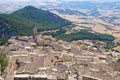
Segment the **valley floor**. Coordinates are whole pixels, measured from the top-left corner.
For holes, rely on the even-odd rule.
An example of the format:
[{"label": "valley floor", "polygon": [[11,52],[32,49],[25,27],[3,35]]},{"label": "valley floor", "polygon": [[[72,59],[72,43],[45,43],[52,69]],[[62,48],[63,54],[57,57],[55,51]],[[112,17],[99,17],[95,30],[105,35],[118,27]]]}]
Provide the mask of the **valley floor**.
[{"label": "valley floor", "polygon": [[[51,11],[54,13],[58,15],[63,18],[64,18],[73,22],[73,24],[77,25],[76,26],[70,29],[72,30],[67,33],[69,33],[73,30],[74,30],[89,29],[94,31],[95,32],[101,33],[110,34],[116,37],[120,38],[120,26],[117,26],[113,24],[103,20],[99,18],[99,15],[98,17],[90,16],[85,16],[73,15],[65,14],[61,14],[56,11]],[[105,13],[105,12],[103,9],[104,15],[106,14],[106,16],[109,16],[111,13],[112,16],[112,10],[110,14],[110,11],[110,10],[107,11],[109,14]],[[113,23],[119,24],[119,19],[116,19],[116,22]],[[120,13],[116,12],[118,14],[120,14]],[[119,15],[115,15],[117,16],[119,17]],[[113,12],[115,14],[114,11]]]}]

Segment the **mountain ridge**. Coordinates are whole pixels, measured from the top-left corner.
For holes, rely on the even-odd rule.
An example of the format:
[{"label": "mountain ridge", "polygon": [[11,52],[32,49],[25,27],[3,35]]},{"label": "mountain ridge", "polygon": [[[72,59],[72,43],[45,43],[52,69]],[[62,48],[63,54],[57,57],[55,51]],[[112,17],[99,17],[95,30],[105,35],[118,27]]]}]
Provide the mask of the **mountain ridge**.
[{"label": "mountain ridge", "polygon": [[[38,9],[32,6],[28,6],[24,7],[24,8],[14,12],[13,14],[12,12],[12,15],[25,18],[26,19],[27,19],[31,20],[35,22],[42,23],[44,25],[46,25],[50,23],[54,25],[52,26],[57,26],[53,24],[55,23],[59,24],[57,23],[61,24],[62,23],[63,24],[68,22],[69,21],[62,19],[64,18],[61,18],[55,14],[51,13],[52,12],[45,11],[41,9]],[[65,25],[59,25],[60,27]],[[49,24],[48,26],[50,26]]]}]

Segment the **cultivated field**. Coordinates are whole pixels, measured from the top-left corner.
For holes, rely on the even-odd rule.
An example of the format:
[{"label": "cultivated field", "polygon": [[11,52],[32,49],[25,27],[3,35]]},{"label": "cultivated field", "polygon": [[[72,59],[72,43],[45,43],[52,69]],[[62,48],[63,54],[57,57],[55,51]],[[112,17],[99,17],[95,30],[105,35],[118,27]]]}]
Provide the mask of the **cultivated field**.
[{"label": "cultivated field", "polygon": [[[101,15],[96,17],[94,16],[89,16],[73,15],[65,14],[61,14],[54,10],[55,11],[51,11],[54,13],[60,16],[65,19],[72,21],[76,26],[71,29],[71,32],[70,29],[68,33],[72,32],[72,30],[78,30],[78,31],[82,29],[89,29],[94,31],[95,32],[101,33],[110,34],[116,37],[120,37],[120,11],[116,10],[99,10],[99,12]],[[105,20],[101,19],[101,17],[106,18],[107,16],[107,19]],[[84,10],[83,12],[85,12]]]}]

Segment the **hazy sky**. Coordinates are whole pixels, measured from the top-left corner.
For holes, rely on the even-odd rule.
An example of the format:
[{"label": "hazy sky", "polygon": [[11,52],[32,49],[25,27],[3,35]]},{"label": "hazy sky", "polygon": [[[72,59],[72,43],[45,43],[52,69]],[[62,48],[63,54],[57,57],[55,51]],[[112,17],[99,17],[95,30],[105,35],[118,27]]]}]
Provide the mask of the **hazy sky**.
[{"label": "hazy sky", "polygon": [[104,2],[108,1],[106,2],[115,1],[120,1],[118,0],[2,0],[0,3],[1,4],[14,4],[12,5],[16,4],[23,5],[31,4],[36,5],[41,5],[39,4],[44,5],[47,3],[45,2],[51,2],[58,3],[62,1],[89,1],[100,2]]}]

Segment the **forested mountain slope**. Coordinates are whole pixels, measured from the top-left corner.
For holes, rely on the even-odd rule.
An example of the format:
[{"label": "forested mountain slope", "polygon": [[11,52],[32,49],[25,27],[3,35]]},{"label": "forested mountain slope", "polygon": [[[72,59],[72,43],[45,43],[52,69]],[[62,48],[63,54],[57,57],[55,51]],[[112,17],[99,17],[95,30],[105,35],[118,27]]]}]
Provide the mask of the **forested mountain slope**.
[{"label": "forested mountain slope", "polygon": [[31,35],[32,31],[32,25],[35,24],[38,28],[39,31],[46,30],[57,29],[65,26],[70,24],[72,23],[68,21],[64,19],[63,19],[56,15],[47,11],[41,10],[31,6],[28,6],[24,8],[14,12],[15,13],[9,14],[0,14],[0,44],[1,44],[5,41],[12,35]]}]

